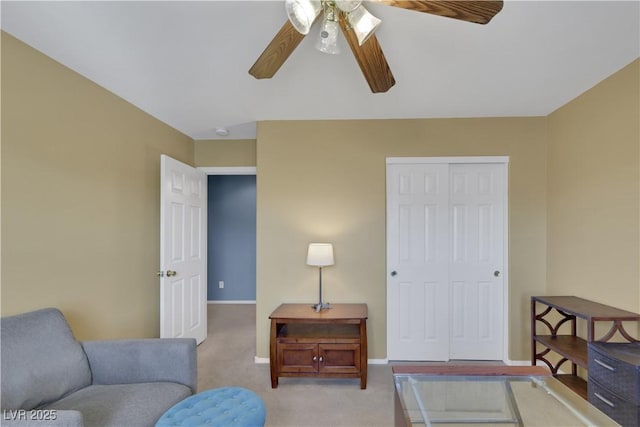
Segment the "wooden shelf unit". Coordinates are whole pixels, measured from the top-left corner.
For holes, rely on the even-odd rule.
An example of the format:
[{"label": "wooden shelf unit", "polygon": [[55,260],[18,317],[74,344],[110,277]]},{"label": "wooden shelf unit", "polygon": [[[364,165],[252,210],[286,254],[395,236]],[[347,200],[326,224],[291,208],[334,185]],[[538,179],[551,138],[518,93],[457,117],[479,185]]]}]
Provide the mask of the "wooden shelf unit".
[{"label": "wooden shelf unit", "polygon": [[[578,376],[577,366],[588,370],[588,357],[587,346],[589,342],[597,341],[604,342],[608,341],[618,333],[629,342],[638,341],[629,335],[624,328],[623,321],[640,321],[640,314],[635,313],[598,303],[574,296],[532,296],[531,301],[531,364],[535,366],[539,360],[546,364],[557,379],[587,400],[587,381]],[[607,333],[596,339],[595,334],[595,326],[597,322],[611,322],[611,327]],[[585,319],[587,327],[587,337],[578,337],[576,318]],[[554,324],[544,317],[554,310],[562,317]],[[546,356],[551,352],[561,355],[561,359],[554,365]],[[571,373],[559,374],[560,369],[565,362],[569,362],[571,366]],[[570,330],[568,334],[560,334],[560,329],[566,323]],[[539,324],[546,326],[547,330],[545,334],[539,334]],[[537,313],[537,304],[546,306],[541,313]],[[543,348],[538,351],[538,346]]]},{"label": "wooden shelf unit", "polygon": [[278,377],[360,378],[361,388],[366,389],[367,373],[367,344],[366,323],[368,312],[366,304],[336,304],[317,313],[310,304],[281,304],[270,316],[271,322],[270,345],[270,363],[272,388],[278,388]]}]

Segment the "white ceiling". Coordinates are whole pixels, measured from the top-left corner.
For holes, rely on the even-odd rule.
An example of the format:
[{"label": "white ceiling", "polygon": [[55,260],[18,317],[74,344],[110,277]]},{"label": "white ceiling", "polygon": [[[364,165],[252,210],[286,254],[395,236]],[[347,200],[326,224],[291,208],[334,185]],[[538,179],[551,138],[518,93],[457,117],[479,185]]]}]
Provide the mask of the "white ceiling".
[{"label": "white ceiling", "polygon": [[640,56],[640,1],[505,1],[503,10],[485,26],[367,2],[367,8],[384,21],[376,34],[397,81],[388,93],[372,94],[345,41],[341,39],[343,54],[336,56],[323,54],[314,49],[318,22],[273,79],[255,80],[247,71],[286,20],[283,1],[155,1],[1,2],[2,29],[194,139],[219,139],[214,130],[221,126],[231,130],[227,139],[255,138],[255,121],[268,120],[532,116],[547,115]]}]

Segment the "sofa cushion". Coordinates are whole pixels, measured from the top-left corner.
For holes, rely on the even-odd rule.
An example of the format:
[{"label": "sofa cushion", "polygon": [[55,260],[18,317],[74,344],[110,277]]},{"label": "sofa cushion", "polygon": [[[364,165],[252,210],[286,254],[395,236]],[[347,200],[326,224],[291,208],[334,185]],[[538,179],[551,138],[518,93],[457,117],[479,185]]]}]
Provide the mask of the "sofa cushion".
[{"label": "sofa cushion", "polygon": [[3,318],[0,322],[1,362],[1,396],[2,408],[11,409],[31,409],[56,400],[66,395],[91,384],[91,375],[87,358],[79,342],[76,341],[62,313],[54,307]]},{"label": "sofa cushion", "polygon": [[192,394],[191,389],[184,385],[166,382],[104,385],[93,385],[75,392],[56,402],[49,404],[41,409],[55,409],[59,410],[70,409],[79,410],[82,414],[85,427],[93,426],[98,427],[132,427],[153,426],[166,410]]}]

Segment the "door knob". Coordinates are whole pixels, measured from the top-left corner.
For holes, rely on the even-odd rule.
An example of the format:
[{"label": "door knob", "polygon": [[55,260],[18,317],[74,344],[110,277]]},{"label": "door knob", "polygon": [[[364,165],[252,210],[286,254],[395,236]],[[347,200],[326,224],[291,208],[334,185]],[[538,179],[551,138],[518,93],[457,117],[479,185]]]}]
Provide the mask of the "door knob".
[{"label": "door knob", "polygon": [[494,275],[495,277],[499,277],[500,275],[500,271],[496,270],[495,272],[494,270]]},{"label": "door knob", "polygon": [[172,277],[177,275],[177,272],[175,271],[170,270],[166,271],[166,273],[163,271],[159,271],[155,274],[160,277],[165,277],[165,275],[168,277]]},{"label": "door knob", "polygon": [[395,271],[393,271],[389,274],[393,277],[397,276],[398,272],[397,274],[397,271],[393,270]]}]

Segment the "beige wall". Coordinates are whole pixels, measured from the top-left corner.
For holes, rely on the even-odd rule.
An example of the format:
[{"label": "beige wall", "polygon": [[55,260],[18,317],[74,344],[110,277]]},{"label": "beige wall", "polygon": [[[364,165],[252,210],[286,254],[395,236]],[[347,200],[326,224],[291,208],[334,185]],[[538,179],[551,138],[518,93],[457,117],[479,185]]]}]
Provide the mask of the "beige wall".
[{"label": "beige wall", "polygon": [[317,270],[305,265],[306,247],[312,241],[334,242],[336,264],[323,270],[324,295],[329,302],[366,302],[369,307],[369,358],[386,359],[385,184],[385,158],[408,156],[510,156],[509,180],[510,310],[510,343],[509,355],[511,359],[528,359],[528,297],[545,292],[546,260],[546,151],[547,131],[545,118],[500,118],[489,119],[314,121],[262,122],[258,124],[257,167],[257,356],[268,357],[269,313],[283,302],[314,302],[317,297]]},{"label": "beige wall", "polygon": [[191,139],[146,114],[112,94],[6,34],[2,35],[2,316],[46,306],[56,306],[63,310],[80,339],[96,339],[110,337],[151,337],[159,334],[159,294],[156,273],[159,265],[159,159],[162,152],[187,163],[193,163],[193,143]]},{"label": "beige wall", "polygon": [[159,155],[163,153],[198,166],[258,166],[258,200],[257,355],[268,357],[268,315],[280,302],[316,302],[317,271],[305,265],[306,245],[313,240],[329,240],[335,244],[336,265],[325,270],[325,296],[330,301],[364,301],[370,305],[370,358],[386,358],[385,243],[385,157],[506,155],[511,157],[509,174],[510,316],[510,359],[529,359],[529,295],[547,293],[572,293],[640,312],[640,268],[639,263],[640,217],[638,61],[546,118],[266,122],[258,123],[258,141],[196,141],[155,120],[119,98],[3,33],[2,38],[2,193],[2,315],[6,315],[43,306],[58,306],[65,312],[79,338],[156,336],[158,332],[158,295],[156,273],[159,257]]},{"label": "beige wall", "polygon": [[548,294],[576,295],[636,312],[640,311],[640,72],[640,61],[636,61],[553,113],[549,117],[550,141],[548,151]]},{"label": "beige wall", "polygon": [[195,166],[202,167],[223,167],[256,166],[256,140],[195,140],[194,146]]}]

